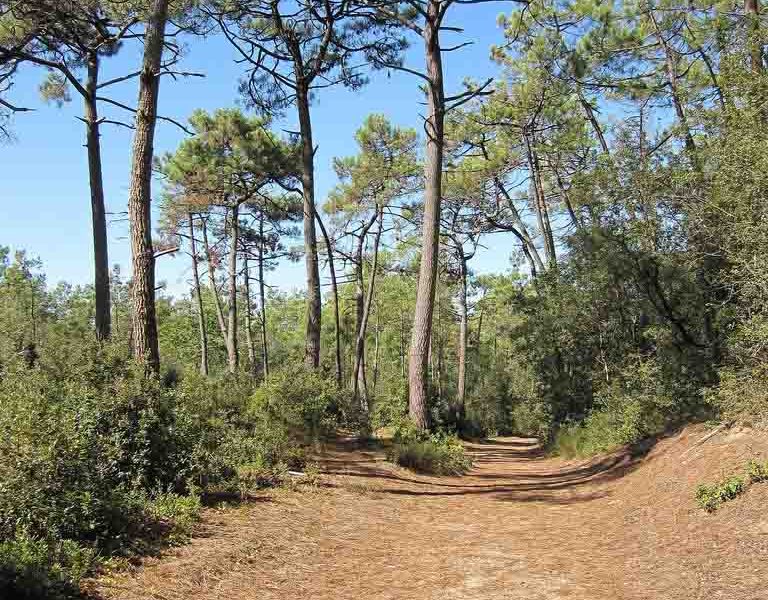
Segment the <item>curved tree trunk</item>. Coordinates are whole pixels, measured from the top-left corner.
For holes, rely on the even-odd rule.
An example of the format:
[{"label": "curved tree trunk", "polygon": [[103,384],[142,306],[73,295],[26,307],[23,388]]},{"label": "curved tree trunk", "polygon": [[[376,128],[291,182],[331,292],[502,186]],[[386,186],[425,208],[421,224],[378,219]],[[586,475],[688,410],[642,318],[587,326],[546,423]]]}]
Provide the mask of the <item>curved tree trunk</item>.
[{"label": "curved tree trunk", "polygon": [[94,257],[95,326],[97,340],[107,340],[111,334],[111,305],[107,231],[100,142],[99,121],[96,96],[99,74],[99,58],[96,52],[88,54],[87,67],[86,91],[84,113],[84,119],[87,130],[86,144],[87,148],[90,187]]},{"label": "curved tree trunk", "polygon": [[444,147],[445,100],[442,61],[439,34],[442,4],[437,0],[429,0],[423,33],[428,83],[426,87],[428,111],[425,123],[426,143],[424,206],[421,254],[409,364],[409,416],[420,430],[428,428],[427,373],[438,263],[441,193]]},{"label": "curved tree trunk", "polygon": [[157,111],[160,70],[168,11],[169,0],[154,0],[145,36],[143,63],[140,78],[139,95],[135,123],[135,131],[128,208],[132,256],[132,296],[133,312],[132,335],[134,358],[146,364],[148,373],[159,373],[160,361],[158,343],[155,303],[155,261],[151,235],[151,187],[153,148]]}]

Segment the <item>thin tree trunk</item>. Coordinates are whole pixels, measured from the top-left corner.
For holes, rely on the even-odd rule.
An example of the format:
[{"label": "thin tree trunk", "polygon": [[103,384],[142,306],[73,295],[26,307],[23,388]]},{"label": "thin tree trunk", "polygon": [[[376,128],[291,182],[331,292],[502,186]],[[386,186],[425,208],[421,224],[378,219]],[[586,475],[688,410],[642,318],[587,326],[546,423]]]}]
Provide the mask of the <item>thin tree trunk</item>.
[{"label": "thin tree trunk", "polygon": [[164,42],[169,0],[154,0],[144,40],[144,51],[135,124],[135,131],[128,208],[132,256],[132,274],[133,318],[132,329],[134,358],[146,364],[148,373],[159,374],[160,363],[155,305],[155,261],[151,235],[151,187],[153,148],[157,111],[160,71]]},{"label": "thin tree trunk", "polygon": [[427,368],[431,335],[438,262],[440,218],[440,207],[443,165],[445,102],[442,60],[439,36],[442,3],[438,0],[428,0],[423,34],[428,82],[426,87],[427,99],[427,117],[425,122],[426,142],[425,179],[421,254],[409,364],[409,415],[418,429],[425,429],[429,426],[427,396]]},{"label": "thin tree trunk", "polygon": [[577,93],[579,100],[592,127],[598,139],[603,153],[607,155],[610,154],[608,145],[602,128],[591,105],[583,95],[580,85],[577,89]]},{"label": "thin tree trunk", "polygon": [[307,280],[307,300],[305,362],[310,368],[317,369],[320,363],[321,311],[321,298],[315,220],[314,175],[314,152],[309,104],[309,93],[305,83],[299,82],[296,99],[299,117],[302,148],[302,176],[304,239]]},{"label": "thin tree trunk", "polygon": [[87,59],[87,73],[84,115],[87,131],[86,140],[90,186],[94,256],[95,325],[96,336],[98,340],[107,340],[111,334],[111,306],[107,231],[100,142],[99,121],[96,96],[99,74],[99,58],[97,52],[91,52]]},{"label": "thin tree trunk", "polygon": [[378,381],[379,373],[380,342],[380,313],[377,303],[375,332],[374,361],[372,381],[372,392],[374,399],[376,396],[376,390]]},{"label": "thin tree trunk", "polygon": [[229,280],[228,291],[229,295],[228,306],[227,339],[228,363],[228,369],[231,374],[236,374],[239,364],[239,358],[237,334],[237,261],[239,238],[239,204],[235,203],[231,209],[230,241]]},{"label": "thin tree trunk", "polygon": [[687,151],[692,162],[697,166],[697,149],[691,131],[677,84],[677,58],[675,52],[666,39],[661,31],[655,16],[654,9],[649,9],[649,16],[654,27],[656,36],[664,52],[667,80],[673,105],[679,124],[682,129],[684,144]]},{"label": "thin tree trunk", "polygon": [[400,348],[399,346],[400,354],[401,376],[404,381],[406,378],[406,362],[405,358],[406,354],[405,337],[405,330],[404,315],[401,311],[400,316]]},{"label": "thin tree trunk", "polygon": [[[364,222],[358,237],[358,243],[356,247],[354,260],[355,268],[355,307],[356,311],[355,356],[351,383],[353,390],[353,396],[356,401],[360,389],[366,390],[365,374],[366,370],[365,361],[365,337],[362,338],[362,348],[358,348],[357,341],[360,337],[365,306],[364,265],[363,260],[364,248],[368,233],[378,218],[378,208],[370,220]],[[358,369],[358,360],[362,362],[362,367]]]},{"label": "thin tree trunk", "polygon": [[197,251],[194,228],[194,218],[191,212],[188,216],[189,220],[189,232],[191,248],[191,253],[193,269],[194,293],[197,305],[198,324],[201,356],[200,361],[200,374],[207,377],[209,373],[208,354],[208,343],[203,301],[201,289]]},{"label": "thin tree trunk", "polygon": [[504,197],[510,210],[515,227],[512,231],[516,233],[522,244],[527,257],[530,257],[529,264],[530,262],[534,275],[536,271],[544,271],[545,267],[543,262],[533,240],[514,203],[514,199],[510,195],[506,188],[498,177],[494,177],[494,183],[497,189]]},{"label": "thin tree trunk", "polygon": [[252,311],[250,291],[250,277],[248,256],[246,251],[243,258],[244,264],[243,270],[244,278],[244,315],[246,340],[250,373],[255,377],[257,373],[256,351],[252,328]]},{"label": "thin tree trunk", "polygon": [[328,262],[334,301],[334,312],[335,326],[334,330],[335,336],[335,372],[337,385],[340,389],[343,384],[343,373],[341,351],[341,337],[340,314],[338,290],[333,251],[333,247],[331,243],[330,237],[320,216],[316,210],[316,218],[326,245],[327,250]]},{"label": "thin tree trunk", "polygon": [[259,285],[260,307],[261,316],[260,317],[261,333],[262,353],[263,371],[264,381],[267,381],[269,377],[269,359],[267,337],[266,302],[265,283],[264,252],[264,218],[262,214],[260,219],[259,228],[259,247],[258,245],[259,261]]},{"label": "thin tree trunk", "polygon": [[555,267],[557,261],[553,236],[541,178],[541,173],[538,158],[533,147],[532,141],[528,132],[524,132],[523,136],[526,146],[527,158],[532,180],[534,197],[534,203],[538,226],[543,239],[546,259],[549,268]]},{"label": "thin tree trunk", "polygon": [[204,248],[208,267],[207,271],[216,310],[217,321],[221,335],[226,347],[227,341],[227,329],[221,300],[215,278],[215,270],[210,249],[210,245],[208,240],[206,219],[201,219]]},{"label": "thin tree trunk", "polygon": [[468,318],[467,295],[467,261],[466,256],[460,248],[458,254],[460,266],[459,317],[460,318],[459,329],[458,362],[458,376],[455,414],[456,424],[459,425],[463,419],[466,388],[466,370],[467,348]]},{"label": "thin tree trunk", "polygon": [[[365,300],[356,342],[355,378],[355,382],[362,381],[361,388],[362,393],[361,404],[364,410],[368,411],[368,394],[365,370],[365,337],[372,304],[375,285],[376,273],[378,266],[378,259],[379,249],[383,228],[383,207],[377,209],[377,217],[379,220],[379,226],[374,239],[373,256],[368,286],[367,294]],[[355,387],[355,393],[357,393],[357,387]]]}]

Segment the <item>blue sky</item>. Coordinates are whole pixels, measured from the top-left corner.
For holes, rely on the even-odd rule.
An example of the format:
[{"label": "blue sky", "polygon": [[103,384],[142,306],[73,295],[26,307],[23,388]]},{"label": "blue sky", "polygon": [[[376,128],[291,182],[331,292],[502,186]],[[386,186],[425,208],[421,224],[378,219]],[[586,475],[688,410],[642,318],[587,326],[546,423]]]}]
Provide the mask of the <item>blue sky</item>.
[{"label": "blue sky", "polygon": [[[91,222],[83,124],[76,118],[83,109],[77,95],[61,108],[45,104],[39,99],[38,86],[46,72],[30,66],[21,72],[10,98],[18,104],[36,108],[35,112],[21,113],[12,122],[17,141],[0,148],[0,244],[26,250],[43,261],[50,285],[64,280],[78,285],[92,281]],[[357,92],[340,89],[322,90],[313,106],[314,140],[319,147],[316,157],[317,198],[320,203],[336,181],[331,165],[332,158],[355,153],[354,133],[369,113],[385,113],[395,124],[419,128],[422,97],[415,77],[401,73],[374,73],[368,86]],[[196,107],[210,110],[239,104],[237,85],[243,69],[233,61],[234,54],[226,41],[216,36],[205,39],[188,39],[183,69],[205,73],[207,77],[161,81],[160,113],[184,122]],[[498,74],[498,68],[489,60],[489,47],[503,39],[495,20],[500,13],[514,9],[512,1],[454,7],[447,23],[465,28],[462,40],[473,40],[473,46],[445,55],[446,91],[458,90],[465,76],[479,79]],[[129,247],[125,218],[132,132],[112,126],[102,126],[103,165],[107,205],[112,214],[109,228],[110,264],[120,264],[126,277],[129,272]],[[513,247],[507,235],[495,235],[486,239],[487,249],[478,254],[473,268],[478,272],[506,271]],[[172,294],[183,294],[188,290],[188,260],[181,254],[158,259],[157,276]],[[102,80],[135,70],[139,64],[138,49],[128,49],[103,64]],[[270,276],[270,283],[286,290],[303,287],[303,263],[282,266]],[[175,149],[185,134],[173,125],[160,122],[157,129],[156,154]],[[136,79],[111,88],[113,97],[133,105],[137,92]],[[422,67],[420,40],[414,40],[407,64]],[[294,114],[289,113],[283,126],[296,130]],[[155,198],[159,195],[160,185],[154,184]],[[126,119],[126,115],[115,111],[114,115]]]}]

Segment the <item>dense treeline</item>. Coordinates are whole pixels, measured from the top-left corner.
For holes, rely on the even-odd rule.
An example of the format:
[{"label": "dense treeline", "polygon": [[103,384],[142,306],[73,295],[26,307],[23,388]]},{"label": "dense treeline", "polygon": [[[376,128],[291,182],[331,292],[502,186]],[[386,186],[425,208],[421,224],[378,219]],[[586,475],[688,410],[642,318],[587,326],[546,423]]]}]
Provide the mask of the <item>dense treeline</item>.
[{"label": "dense treeline", "polygon": [[[449,432],[471,437],[503,432],[537,436],[564,454],[590,454],[640,440],[693,418],[765,423],[766,257],[766,83],[763,23],[758,2],[739,7],[721,2],[527,2],[504,8],[504,44],[491,49],[499,77],[446,92],[442,61],[456,60],[439,38],[449,28],[452,0],[282,2],[119,2],[0,2],[0,132],[11,134],[14,75],[33,64],[49,69],[41,90],[46,98],[68,102],[74,89],[83,99],[93,220],[94,285],[47,287],[42,266],[24,253],[0,253],[0,402],[3,408],[0,444],[0,561],[10,589],[67,585],[89,569],[94,556],[139,551],[173,521],[184,534],[199,494],[232,493],[277,481],[286,468],[304,464],[300,448],[343,426],[369,432],[392,426],[403,444],[398,460],[418,467],[420,453],[446,452],[451,473],[466,467]],[[366,82],[361,66],[410,73],[426,94],[424,128],[415,131],[373,114],[359,127],[354,155],[334,159],[338,183],[326,199],[316,198],[311,99],[331,84],[360,89]],[[180,74],[180,39],[204,45],[203,33],[227,37],[243,61],[242,95],[252,115],[230,108],[193,114],[184,128],[189,135],[172,154],[153,156],[152,140],[162,101],[161,78]],[[99,143],[108,143],[99,107],[116,105],[134,118],[135,137],[128,211],[132,253],[131,278],[109,268]],[[175,299],[156,292],[154,261],[171,251],[188,257],[190,294]],[[143,63],[117,80],[99,82],[99,62],[143,41]],[[504,237],[516,247],[508,272],[480,274],[482,256]],[[304,260],[307,291],[289,295],[274,288],[282,263]],[[138,104],[128,107],[107,97],[111,84],[137,81]],[[407,44],[425,48],[424,71],[404,61]],[[300,131],[285,136],[276,124],[294,112]],[[151,223],[152,172],[162,181],[154,194],[162,218]]]}]

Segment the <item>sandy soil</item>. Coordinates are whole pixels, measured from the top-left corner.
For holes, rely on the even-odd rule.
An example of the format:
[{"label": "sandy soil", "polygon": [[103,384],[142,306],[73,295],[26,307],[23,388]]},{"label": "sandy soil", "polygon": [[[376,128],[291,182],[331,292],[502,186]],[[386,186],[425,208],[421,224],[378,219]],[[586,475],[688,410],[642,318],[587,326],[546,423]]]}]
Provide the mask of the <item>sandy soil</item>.
[{"label": "sandy soil", "polygon": [[581,462],[545,458],[533,440],[507,438],[469,445],[476,467],[463,479],[418,476],[385,463],[380,452],[356,449],[352,440],[341,442],[322,456],[323,476],[319,488],[268,492],[242,507],[207,511],[199,534],[189,545],[147,562],[138,570],[102,578],[94,584],[98,595],[109,600],[433,599],[438,600],[651,600],[768,600],[768,484],[753,485],[747,493],[710,516],[696,508],[692,497],[695,486],[741,469],[750,457],[768,457],[768,437],[751,432],[723,432],[696,446],[707,432],[699,425],[641,448]]}]

